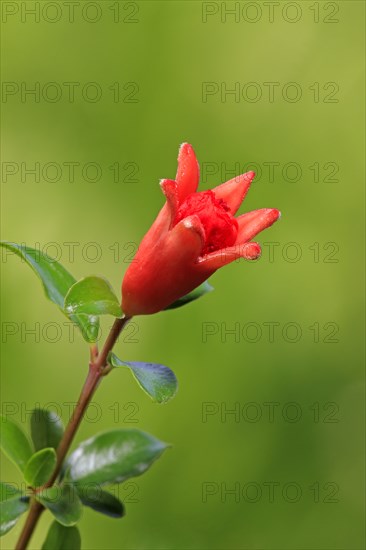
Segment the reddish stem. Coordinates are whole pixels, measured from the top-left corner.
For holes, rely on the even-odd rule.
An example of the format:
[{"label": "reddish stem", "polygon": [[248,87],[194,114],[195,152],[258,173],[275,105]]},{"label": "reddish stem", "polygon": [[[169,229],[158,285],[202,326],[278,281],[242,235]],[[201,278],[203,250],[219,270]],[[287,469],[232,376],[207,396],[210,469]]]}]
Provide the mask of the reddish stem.
[{"label": "reddish stem", "polygon": [[[120,333],[131,318],[124,317],[121,319],[116,319],[108,336],[100,354],[98,355],[96,347],[92,347],[91,355],[92,359],[89,366],[89,371],[76,406],[67,426],[57,450],[57,461],[55,469],[51,477],[42,489],[50,487],[55,483],[61,470],[64,460],[87,408],[103,376],[109,372],[107,365],[108,356],[116,342]],[[44,509],[42,505],[37,501],[33,499],[30,510],[16,546],[14,550],[25,550],[29,542],[40,517]]]}]

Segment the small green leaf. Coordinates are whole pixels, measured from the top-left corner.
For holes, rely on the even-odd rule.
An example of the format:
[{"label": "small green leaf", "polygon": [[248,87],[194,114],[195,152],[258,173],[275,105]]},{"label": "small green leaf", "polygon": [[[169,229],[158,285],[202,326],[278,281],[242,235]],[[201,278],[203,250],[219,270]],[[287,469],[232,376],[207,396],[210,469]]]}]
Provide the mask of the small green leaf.
[{"label": "small green leaf", "polygon": [[71,455],[66,464],[66,478],[80,485],[95,484],[117,483],[139,475],[146,471],[167,447],[167,444],[160,441],[151,435],[135,429],[117,429],[101,433],[83,442]]},{"label": "small green leaf", "polygon": [[26,464],[33,453],[33,451],[26,435],[18,425],[5,416],[0,415],[0,445],[5,455],[18,466],[23,473]]},{"label": "small green leaf", "polygon": [[31,434],[35,449],[37,451],[47,447],[57,448],[62,438],[64,429],[63,428],[62,422],[55,412],[39,408],[33,410],[30,421],[31,427]]},{"label": "small green leaf", "polygon": [[24,470],[24,477],[27,484],[34,488],[39,487],[45,484],[51,476],[55,468],[57,459],[55,450],[52,448],[45,448],[35,453],[28,461]]},{"label": "small green leaf", "polygon": [[209,292],[213,291],[215,289],[206,281],[191,292],[169,305],[165,310],[175,309],[185,305],[201,297]]},{"label": "small green leaf", "polygon": [[97,486],[93,485],[91,486],[76,486],[80,498],[83,504],[93,509],[98,512],[114,518],[122,518],[125,514],[124,506],[122,502],[114,496],[108,492],[103,490]]},{"label": "small green leaf", "polygon": [[2,536],[8,532],[16,523],[21,515],[26,512],[29,506],[29,497],[23,496],[21,492],[10,485],[0,482],[0,536]]},{"label": "small green leaf", "polygon": [[35,494],[36,499],[44,505],[53,515],[57,521],[63,525],[68,526],[74,525],[80,518],[82,514],[82,505],[74,486],[68,483],[60,486],[55,486],[47,488]]},{"label": "small green leaf", "polygon": [[68,314],[94,314],[92,315],[109,314],[118,317],[122,317],[122,312],[117,298],[111,286],[107,280],[103,278],[94,276],[90,276],[82,279],[73,285],[69,290],[66,296],[64,305],[65,309]]},{"label": "small green leaf", "polygon": [[178,383],[175,375],[173,371],[164,365],[158,364],[139,362],[125,362],[120,360],[115,354],[111,353],[108,359],[112,367],[125,367],[129,368],[140,386],[153,400],[159,403],[164,403],[174,397],[178,388]]},{"label": "small green leaf", "polygon": [[[46,296],[64,312],[64,299],[69,289],[77,281],[63,266],[38,250],[29,247],[8,242],[0,242],[0,246],[9,250],[16,254],[29,265],[41,280]],[[69,315],[68,317],[79,327],[85,340],[89,342],[96,342],[99,330],[99,320],[96,316],[78,315]]]},{"label": "small green leaf", "polygon": [[68,527],[62,525],[55,520],[51,525],[48,532],[46,539],[42,547],[42,550],[81,550],[81,539],[79,531],[76,526]]}]

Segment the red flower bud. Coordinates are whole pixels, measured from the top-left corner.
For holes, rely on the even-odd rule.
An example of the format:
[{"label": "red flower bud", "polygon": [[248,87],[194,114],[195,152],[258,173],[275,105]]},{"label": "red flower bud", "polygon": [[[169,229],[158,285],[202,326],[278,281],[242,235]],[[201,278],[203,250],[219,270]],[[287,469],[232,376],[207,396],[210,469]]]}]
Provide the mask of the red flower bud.
[{"label": "red flower bud", "polygon": [[142,241],[134,259],[126,272],[122,285],[122,309],[126,315],[149,314],[160,311],[201,284],[219,268],[240,257],[255,259],[260,256],[261,249],[258,243],[250,242],[259,232],[272,225],[281,215],[277,209],[262,209],[249,212],[236,218],[234,216],[241,204],[255,175],[253,171],[239,176],[209,191],[197,192],[199,180],[199,166],[191,144],[183,143],[179,152],[176,180],[162,180],[160,184],[166,199],[166,203]]}]

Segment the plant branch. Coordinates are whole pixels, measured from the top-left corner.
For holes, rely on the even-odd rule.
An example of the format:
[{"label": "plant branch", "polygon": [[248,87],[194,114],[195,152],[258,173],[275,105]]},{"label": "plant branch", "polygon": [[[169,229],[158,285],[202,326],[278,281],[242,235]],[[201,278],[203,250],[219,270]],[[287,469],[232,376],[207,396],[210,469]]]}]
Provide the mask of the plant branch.
[{"label": "plant branch", "polygon": [[41,515],[44,510],[43,506],[37,501],[33,500],[25,523],[19,538],[16,545],[15,550],[22,550],[26,548],[29,541],[32,535],[34,530]]},{"label": "plant branch", "polygon": [[[124,317],[120,319],[116,319],[113,325],[100,354],[96,353],[98,348],[94,347],[91,356],[88,375],[81,392],[79,399],[67,426],[57,450],[57,460],[54,472],[46,484],[38,490],[50,487],[54,484],[59,475],[65,458],[80,424],[84,416],[86,410],[103,376],[109,372],[107,365],[108,355],[113,348],[121,332],[131,318]],[[33,500],[28,516],[16,546],[14,550],[25,550],[28,544],[44,508],[38,501]]]}]

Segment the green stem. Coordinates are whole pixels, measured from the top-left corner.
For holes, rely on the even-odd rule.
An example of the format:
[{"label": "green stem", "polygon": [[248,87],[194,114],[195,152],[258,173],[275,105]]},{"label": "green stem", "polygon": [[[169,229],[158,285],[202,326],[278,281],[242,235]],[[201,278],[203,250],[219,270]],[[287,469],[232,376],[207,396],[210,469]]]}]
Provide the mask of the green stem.
[{"label": "green stem", "polygon": [[[88,375],[81,392],[76,406],[67,426],[62,439],[57,450],[57,461],[55,469],[51,477],[42,489],[52,486],[57,479],[62,467],[65,458],[84,415],[87,408],[103,376],[109,372],[107,364],[108,355],[114,346],[121,332],[131,318],[124,317],[121,319],[116,319],[107,338],[101,353],[97,355],[95,347],[92,355],[95,359],[90,362]],[[25,550],[29,542],[44,508],[38,501],[33,500],[25,523],[15,548],[15,550]]]}]

